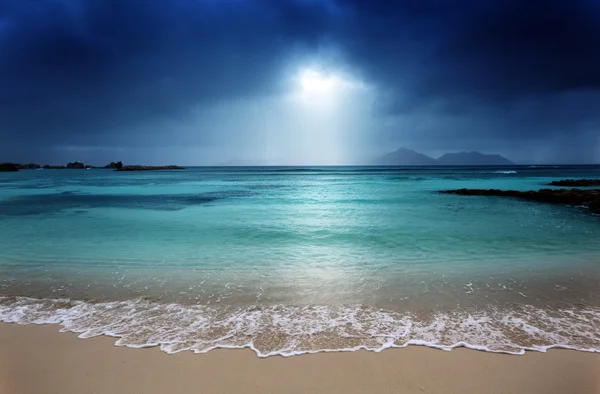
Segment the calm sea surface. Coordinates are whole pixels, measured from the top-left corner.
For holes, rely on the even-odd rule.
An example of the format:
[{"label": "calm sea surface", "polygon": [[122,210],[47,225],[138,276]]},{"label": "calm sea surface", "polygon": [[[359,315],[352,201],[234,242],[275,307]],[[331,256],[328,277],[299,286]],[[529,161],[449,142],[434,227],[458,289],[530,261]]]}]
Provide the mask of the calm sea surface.
[{"label": "calm sea surface", "polygon": [[446,349],[462,345],[486,350],[520,353],[525,349],[543,350],[555,346],[600,352],[600,219],[580,207],[555,206],[502,198],[441,195],[436,190],[458,188],[541,189],[552,180],[571,178],[600,178],[600,167],[536,167],[422,168],[328,167],[304,168],[269,167],[263,168],[192,168],[182,171],[116,173],[110,170],[28,170],[0,174],[0,321],[26,323],[60,323],[85,337],[105,334],[119,337],[117,344],[138,347],[159,345],[167,352],[186,350],[202,352],[218,347],[250,347],[261,356],[277,354],[288,355],[326,350],[380,349],[419,343]]}]

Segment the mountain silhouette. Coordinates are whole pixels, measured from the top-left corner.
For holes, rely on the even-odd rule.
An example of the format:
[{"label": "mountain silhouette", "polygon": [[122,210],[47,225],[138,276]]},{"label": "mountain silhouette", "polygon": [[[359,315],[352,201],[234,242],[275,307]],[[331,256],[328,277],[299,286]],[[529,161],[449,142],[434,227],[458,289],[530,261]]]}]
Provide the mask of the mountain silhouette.
[{"label": "mountain silhouette", "polygon": [[423,154],[407,148],[401,147],[395,151],[384,155],[375,160],[373,164],[378,165],[411,166],[433,166],[437,165],[444,166],[484,165],[515,165],[515,163],[497,154],[484,154],[476,151],[468,152],[446,153],[439,158],[435,159]]},{"label": "mountain silhouette", "polygon": [[479,152],[474,151],[470,152],[447,153],[437,159],[437,165],[444,165],[455,166],[466,165],[515,165],[515,163],[497,154],[483,154]]},{"label": "mountain silhouette", "polygon": [[383,156],[376,160],[374,164],[379,165],[399,165],[418,166],[435,165],[437,164],[436,160],[430,157],[410,149],[404,148],[400,148],[395,151],[387,154]]}]

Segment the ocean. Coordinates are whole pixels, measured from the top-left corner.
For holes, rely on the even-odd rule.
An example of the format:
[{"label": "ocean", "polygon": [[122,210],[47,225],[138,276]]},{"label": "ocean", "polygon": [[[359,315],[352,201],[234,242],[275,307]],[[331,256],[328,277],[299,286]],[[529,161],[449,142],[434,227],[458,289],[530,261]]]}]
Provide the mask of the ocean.
[{"label": "ocean", "polygon": [[464,168],[308,167],[189,168],[181,171],[123,172],[101,169],[79,170],[28,170],[0,174],[0,321],[27,324],[61,323],[63,331],[78,332],[82,338],[104,335],[114,336],[118,345],[133,347],[158,346],[167,353],[190,350],[198,353],[217,348],[251,348],[259,357],[361,349],[380,350],[414,344],[449,350],[460,345],[487,351],[521,354],[526,350],[542,351],[554,347],[600,352],[600,218],[579,207],[548,205],[514,199],[437,194],[440,189],[466,188],[541,189],[554,179],[600,178],[600,166],[522,166]]}]

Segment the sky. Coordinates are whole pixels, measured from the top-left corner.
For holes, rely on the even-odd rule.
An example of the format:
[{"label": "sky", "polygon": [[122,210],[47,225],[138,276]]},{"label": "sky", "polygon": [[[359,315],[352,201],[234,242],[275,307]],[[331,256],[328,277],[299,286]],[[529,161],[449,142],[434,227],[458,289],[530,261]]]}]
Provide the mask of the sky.
[{"label": "sky", "polygon": [[510,0],[409,0],[403,1],[319,0],[0,0],[0,160],[57,164],[78,160],[99,166],[117,159],[132,164],[212,165],[222,163],[300,165],[363,164],[402,146],[437,157],[446,152],[470,150],[501,154],[518,163],[600,163],[600,0],[556,0],[534,1]]}]

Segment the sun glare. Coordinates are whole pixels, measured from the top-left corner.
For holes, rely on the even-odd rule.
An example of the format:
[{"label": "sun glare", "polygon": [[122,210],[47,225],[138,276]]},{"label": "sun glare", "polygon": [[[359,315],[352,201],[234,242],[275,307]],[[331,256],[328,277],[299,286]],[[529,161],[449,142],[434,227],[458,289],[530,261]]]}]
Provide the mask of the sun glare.
[{"label": "sun glare", "polygon": [[315,93],[332,91],[339,84],[336,77],[333,75],[325,75],[314,70],[308,69],[303,71],[300,75],[300,85],[303,91],[308,92],[313,92]]}]

